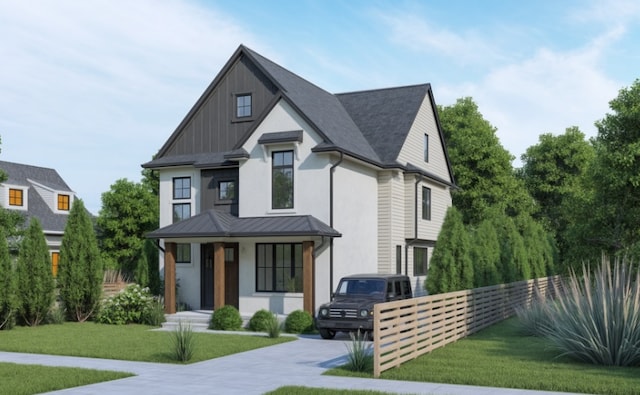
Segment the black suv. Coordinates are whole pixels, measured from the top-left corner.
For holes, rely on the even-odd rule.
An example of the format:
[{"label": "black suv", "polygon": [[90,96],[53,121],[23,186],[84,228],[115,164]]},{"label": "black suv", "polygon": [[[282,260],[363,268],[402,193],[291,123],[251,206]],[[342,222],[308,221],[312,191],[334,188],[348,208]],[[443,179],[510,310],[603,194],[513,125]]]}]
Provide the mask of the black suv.
[{"label": "black suv", "polygon": [[367,332],[368,337],[373,329],[373,304],[409,298],[413,296],[409,278],[405,275],[391,274],[360,274],[342,278],[339,284],[331,302],[320,306],[315,321],[316,327],[323,339],[333,339],[337,331],[352,332],[356,331]]}]

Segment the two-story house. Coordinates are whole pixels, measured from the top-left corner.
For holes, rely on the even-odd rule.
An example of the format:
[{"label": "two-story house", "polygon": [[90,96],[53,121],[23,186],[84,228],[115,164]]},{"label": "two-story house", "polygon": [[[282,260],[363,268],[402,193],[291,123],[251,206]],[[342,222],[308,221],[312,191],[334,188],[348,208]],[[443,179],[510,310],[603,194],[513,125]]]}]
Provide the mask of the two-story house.
[{"label": "two-story house", "polygon": [[0,206],[7,209],[19,211],[25,215],[27,222],[32,218],[40,220],[51,255],[53,275],[57,274],[60,247],[70,209],[75,198],[75,194],[57,172],[53,169],[9,162],[0,161],[0,168],[8,177],[6,181],[0,184]]},{"label": "two-story house", "polygon": [[300,308],[312,313],[319,304],[328,301],[340,277],[355,273],[405,273],[411,277],[417,294],[423,293],[429,259],[451,199],[450,192],[455,186],[430,84],[338,94],[331,94],[247,48],[241,44],[154,158],[142,167],[160,171],[160,228],[147,236],[159,240],[167,312],[175,312],[176,288],[179,301],[195,309],[213,309],[230,304],[246,315],[263,308],[283,315]]}]

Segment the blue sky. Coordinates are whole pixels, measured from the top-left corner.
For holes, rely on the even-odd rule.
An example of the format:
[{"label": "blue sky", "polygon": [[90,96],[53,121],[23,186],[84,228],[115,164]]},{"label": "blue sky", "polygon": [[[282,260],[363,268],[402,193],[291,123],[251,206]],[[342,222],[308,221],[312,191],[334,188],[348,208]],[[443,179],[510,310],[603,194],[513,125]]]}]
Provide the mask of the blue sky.
[{"label": "blue sky", "polygon": [[451,105],[460,97],[472,96],[485,118],[496,127],[502,145],[519,161],[520,155],[544,133],[558,134],[574,124],[590,137],[597,133],[593,123],[609,112],[608,102],[640,76],[640,2],[635,0],[583,1],[434,0],[430,1],[353,1],[318,0],[270,1],[67,0],[0,0],[0,114],[1,160],[55,168],[95,215],[100,211],[102,194],[119,178],[140,181],[140,165],[156,153],[236,48],[242,43],[323,88],[334,93],[431,82],[437,104]]}]

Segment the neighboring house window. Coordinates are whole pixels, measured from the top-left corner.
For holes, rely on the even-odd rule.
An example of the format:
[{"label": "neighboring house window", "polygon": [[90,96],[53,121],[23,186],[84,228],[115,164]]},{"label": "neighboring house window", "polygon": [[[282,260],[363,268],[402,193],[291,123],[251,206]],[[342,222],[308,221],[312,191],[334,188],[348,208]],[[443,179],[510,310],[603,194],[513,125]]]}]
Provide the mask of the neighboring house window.
[{"label": "neighboring house window", "polygon": [[70,209],[70,195],[60,194],[58,196],[58,210],[65,211],[69,211]]},{"label": "neighboring house window", "polygon": [[51,256],[52,266],[52,273],[54,277],[57,277],[59,261],[59,252],[52,252]]},{"label": "neighboring house window", "polygon": [[293,189],[293,151],[281,151],[272,153],[272,209],[282,209],[293,208],[293,200],[294,196]]},{"label": "neighboring house window", "polygon": [[397,274],[401,274],[402,272],[402,247],[401,245],[397,245],[396,248],[396,272]]},{"label": "neighboring house window", "polygon": [[180,243],[176,245],[176,263],[184,264],[185,263],[191,263],[191,245],[189,244]]},{"label": "neighboring house window", "polygon": [[431,220],[431,189],[423,186],[422,191],[422,219],[427,220]]},{"label": "neighboring house window", "polygon": [[241,95],[236,95],[236,118],[252,117],[252,98],[251,94],[245,94]]},{"label": "neighboring house window", "polygon": [[429,162],[429,137],[426,133],[424,136],[424,160],[425,162]]},{"label": "neighboring house window", "polygon": [[425,275],[427,274],[428,266],[428,248],[415,247],[413,248],[414,258],[414,276]]},{"label": "neighboring house window", "polygon": [[20,189],[9,189],[9,205],[12,206],[23,206],[24,204],[23,193],[24,191]]},{"label": "neighboring house window", "polygon": [[303,292],[302,285],[302,276],[303,272],[302,261],[302,243],[296,243],[294,244],[256,244],[256,290],[260,292]]},{"label": "neighboring house window", "polygon": [[190,199],[191,195],[191,181],[190,177],[182,177],[178,178],[173,178],[173,199]]},{"label": "neighboring house window", "polygon": [[218,184],[218,200],[231,200],[235,199],[236,193],[235,189],[236,189],[234,181],[220,181]]},{"label": "neighboring house window", "polygon": [[173,223],[175,223],[188,218],[191,216],[191,204],[189,203],[180,203],[178,204],[174,204],[173,207]]}]

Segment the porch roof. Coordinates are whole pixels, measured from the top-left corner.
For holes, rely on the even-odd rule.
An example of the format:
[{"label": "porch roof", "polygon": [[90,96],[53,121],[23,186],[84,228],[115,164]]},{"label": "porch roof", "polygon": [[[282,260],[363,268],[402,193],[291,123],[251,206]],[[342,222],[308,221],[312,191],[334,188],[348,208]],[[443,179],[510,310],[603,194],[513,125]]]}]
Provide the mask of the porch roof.
[{"label": "porch roof", "polygon": [[311,215],[289,216],[255,217],[238,218],[228,213],[211,209],[189,218],[148,233],[145,237],[154,239],[175,238],[218,237],[243,237],[292,236],[312,236],[341,237],[341,233]]}]

